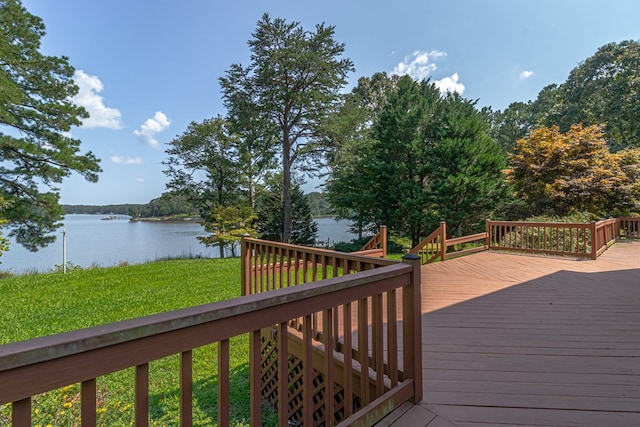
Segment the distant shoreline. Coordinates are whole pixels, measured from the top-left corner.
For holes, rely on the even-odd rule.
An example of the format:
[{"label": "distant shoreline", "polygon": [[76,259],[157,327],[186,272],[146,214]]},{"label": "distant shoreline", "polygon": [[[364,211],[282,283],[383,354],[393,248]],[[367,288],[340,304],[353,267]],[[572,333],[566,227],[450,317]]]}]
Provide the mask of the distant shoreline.
[{"label": "distant shoreline", "polygon": [[198,223],[203,222],[203,219],[199,217],[183,217],[185,218],[177,217],[131,217],[130,220],[132,222],[144,221],[145,222],[194,222]]}]

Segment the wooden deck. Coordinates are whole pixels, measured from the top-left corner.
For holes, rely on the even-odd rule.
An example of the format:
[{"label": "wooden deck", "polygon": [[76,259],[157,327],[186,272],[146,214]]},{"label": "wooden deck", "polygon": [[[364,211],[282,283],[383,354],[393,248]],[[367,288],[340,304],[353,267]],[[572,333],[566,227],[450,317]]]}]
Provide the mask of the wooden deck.
[{"label": "wooden deck", "polygon": [[596,261],[527,256],[492,252],[485,252],[423,267],[423,378],[424,398],[420,405],[405,405],[379,425],[436,427],[443,426],[640,426],[640,241],[617,243]]}]

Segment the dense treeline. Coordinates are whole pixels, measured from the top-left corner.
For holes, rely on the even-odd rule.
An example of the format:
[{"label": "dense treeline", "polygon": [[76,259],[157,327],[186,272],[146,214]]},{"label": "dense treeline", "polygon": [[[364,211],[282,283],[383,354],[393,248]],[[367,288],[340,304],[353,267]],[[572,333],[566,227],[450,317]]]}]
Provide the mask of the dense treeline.
[{"label": "dense treeline", "polygon": [[505,110],[491,113],[493,134],[509,157],[508,177],[516,198],[507,208],[508,219],[518,219],[530,216],[560,216],[580,214],[593,219],[612,216],[640,213],[640,112],[638,95],[640,91],[640,41],[623,41],[619,43],[609,43],[599,48],[595,54],[573,69],[564,83],[549,85],[542,89],[534,101],[511,103]]},{"label": "dense treeline", "polygon": [[198,216],[198,212],[190,202],[183,195],[175,193],[168,192],[162,194],[159,198],[153,199],[145,204],[123,204],[101,205],[64,205],[62,206],[66,214],[98,214],[121,215],[128,215],[132,217],[175,217]]},{"label": "dense treeline", "polygon": [[92,214],[125,215],[129,215],[129,214],[133,208],[136,212],[144,205],[134,204],[125,204],[103,205],[69,205],[63,204],[62,207],[66,215],[67,214]]},{"label": "dense treeline", "polygon": [[[93,214],[116,215],[129,215],[133,217],[148,217],[197,216],[198,212],[192,204],[186,200],[184,196],[180,194],[173,194],[169,192],[158,198],[152,200],[146,204],[122,204],[100,205],[62,205],[65,214]],[[330,205],[326,194],[319,192],[312,192],[304,195],[309,206],[312,217],[317,217],[330,216],[333,211]]]}]

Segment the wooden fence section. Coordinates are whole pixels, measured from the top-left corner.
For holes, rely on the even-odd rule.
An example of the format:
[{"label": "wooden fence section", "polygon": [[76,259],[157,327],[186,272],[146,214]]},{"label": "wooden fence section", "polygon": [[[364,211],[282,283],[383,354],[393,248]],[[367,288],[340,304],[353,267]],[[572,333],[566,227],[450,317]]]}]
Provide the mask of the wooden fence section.
[{"label": "wooden fence section", "polygon": [[616,238],[620,237],[620,219],[608,219],[596,222],[586,223],[538,222],[487,221],[487,245],[489,250],[504,250],[551,255],[573,256],[590,258],[594,260],[615,242]]},{"label": "wooden fence section", "polygon": [[636,218],[628,217],[619,217],[620,225],[621,235],[627,237],[640,238],[640,217],[634,217]]},{"label": "wooden fence section", "polygon": [[242,273],[242,294],[245,295],[294,286],[301,284],[363,271],[395,264],[397,261],[390,260],[363,255],[359,252],[350,254],[318,248],[304,247],[295,245],[250,238],[243,238],[241,251]]},{"label": "wooden fence section", "polygon": [[564,255],[582,257],[592,257],[592,245],[591,243],[595,228],[595,223],[564,223],[556,222],[550,223],[499,221],[487,221],[488,245],[489,250],[504,250],[551,255]]},{"label": "wooden fence section", "polygon": [[[439,260],[443,261],[448,258],[460,256],[478,252],[488,248],[483,245],[463,249],[455,250],[456,246],[480,241],[484,244],[486,240],[486,233],[479,233],[472,235],[448,239],[446,236],[446,222],[442,221],[437,229],[416,246],[409,251],[409,253],[416,254],[420,256],[422,264],[432,263]],[[449,251],[449,248],[454,248],[454,251]]]},{"label": "wooden fence section", "polygon": [[[419,255],[423,264],[485,250],[503,250],[548,255],[572,256],[596,259],[622,236],[631,238],[640,237],[640,218],[623,217],[585,223],[495,221],[487,220],[485,232],[472,235],[447,239],[446,234],[446,224],[443,220],[437,229],[409,252]],[[449,248],[480,241],[484,244],[451,252]]]},{"label": "wooden fence section", "polygon": [[[292,425],[326,425],[360,423],[370,425],[407,400],[420,401],[421,388],[421,344],[419,284],[398,283],[396,287],[384,291],[372,289],[368,296],[334,301],[322,311],[310,311],[304,316],[292,317],[285,323],[263,330],[261,342],[263,396],[278,406],[278,413],[286,413]],[[294,288],[319,280],[332,280],[385,270],[398,265],[397,261],[245,238],[242,249],[244,294],[269,294],[275,290]],[[405,261],[413,264],[411,282],[415,283],[420,274],[419,258],[407,254]],[[301,408],[301,402],[321,402],[311,408]],[[280,399],[280,390],[286,390],[285,399]]]},{"label": "wooden fence section", "polygon": [[[304,365],[300,374],[305,385],[302,398],[303,425],[312,425],[312,354],[317,337],[310,330],[312,316],[321,312],[325,326],[321,339],[326,348],[338,348],[330,354],[340,358],[345,371],[375,372],[375,378],[389,385],[380,393],[362,393],[364,397],[357,411],[347,412],[342,424],[371,424],[404,402],[421,400],[420,268],[417,260],[407,259],[405,263],[376,261],[383,264],[377,268],[298,286],[290,287],[200,306],[0,346],[0,404],[12,404],[12,426],[17,427],[31,426],[33,398],[41,393],[77,383],[81,384],[81,421],[83,426],[96,426],[97,377],[134,367],[135,373],[135,426],[149,426],[149,363],[171,355],[180,355],[180,380],[181,426],[192,426],[193,402],[193,349],[216,342],[218,346],[217,361],[212,359],[212,371],[218,371],[218,425],[230,425],[229,366],[230,338],[248,334],[252,348],[247,357],[250,373],[251,395],[251,425],[261,425],[261,360],[260,343],[262,329],[275,327],[283,338],[291,319],[304,318],[301,338]],[[287,339],[279,339],[277,394],[288,394],[287,369]],[[330,391],[334,384],[344,384],[355,389],[348,372],[340,377],[331,358],[325,358],[323,371],[325,387]],[[283,398],[278,400],[279,426],[289,426],[289,410]],[[346,312],[344,324],[339,333],[333,333],[333,315],[338,309]],[[323,403],[325,413],[333,413],[332,400],[326,399]],[[358,313],[359,320],[352,326],[348,310]],[[351,259],[342,268],[349,271],[359,262]],[[396,317],[394,298],[398,299],[401,310]],[[367,332],[372,324],[375,332],[371,339]],[[382,301],[387,301],[387,311],[380,308]],[[384,323],[388,336],[380,336]],[[383,366],[383,346],[388,356]],[[333,425],[331,419],[324,425]]]},{"label": "wooden fence section", "polygon": [[383,225],[380,229],[377,234],[372,237],[359,251],[355,252],[355,254],[363,255],[382,258],[386,258],[387,254],[387,227]]}]

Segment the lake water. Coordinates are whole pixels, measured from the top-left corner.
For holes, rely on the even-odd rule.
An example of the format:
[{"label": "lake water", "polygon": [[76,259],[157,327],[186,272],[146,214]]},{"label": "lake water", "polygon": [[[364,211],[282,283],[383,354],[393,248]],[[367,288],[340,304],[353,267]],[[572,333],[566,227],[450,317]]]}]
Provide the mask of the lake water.
[{"label": "lake water", "polygon": [[[59,229],[57,240],[47,247],[35,252],[28,251],[11,239],[10,250],[0,257],[0,270],[18,274],[30,271],[47,272],[63,264],[63,239],[62,230],[66,229],[66,260],[72,264],[87,268],[93,265],[104,267],[116,265],[124,262],[135,264],[171,257],[202,257],[211,258],[219,256],[219,247],[207,247],[195,238],[207,234],[200,224],[192,222],[148,222],[144,221],[132,222],[125,219],[103,220],[103,215],[78,215],[66,215],[63,227]],[[349,232],[347,223],[336,221],[330,218],[318,218],[318,240],[324,242],[348,241],[356,237]]]}]

